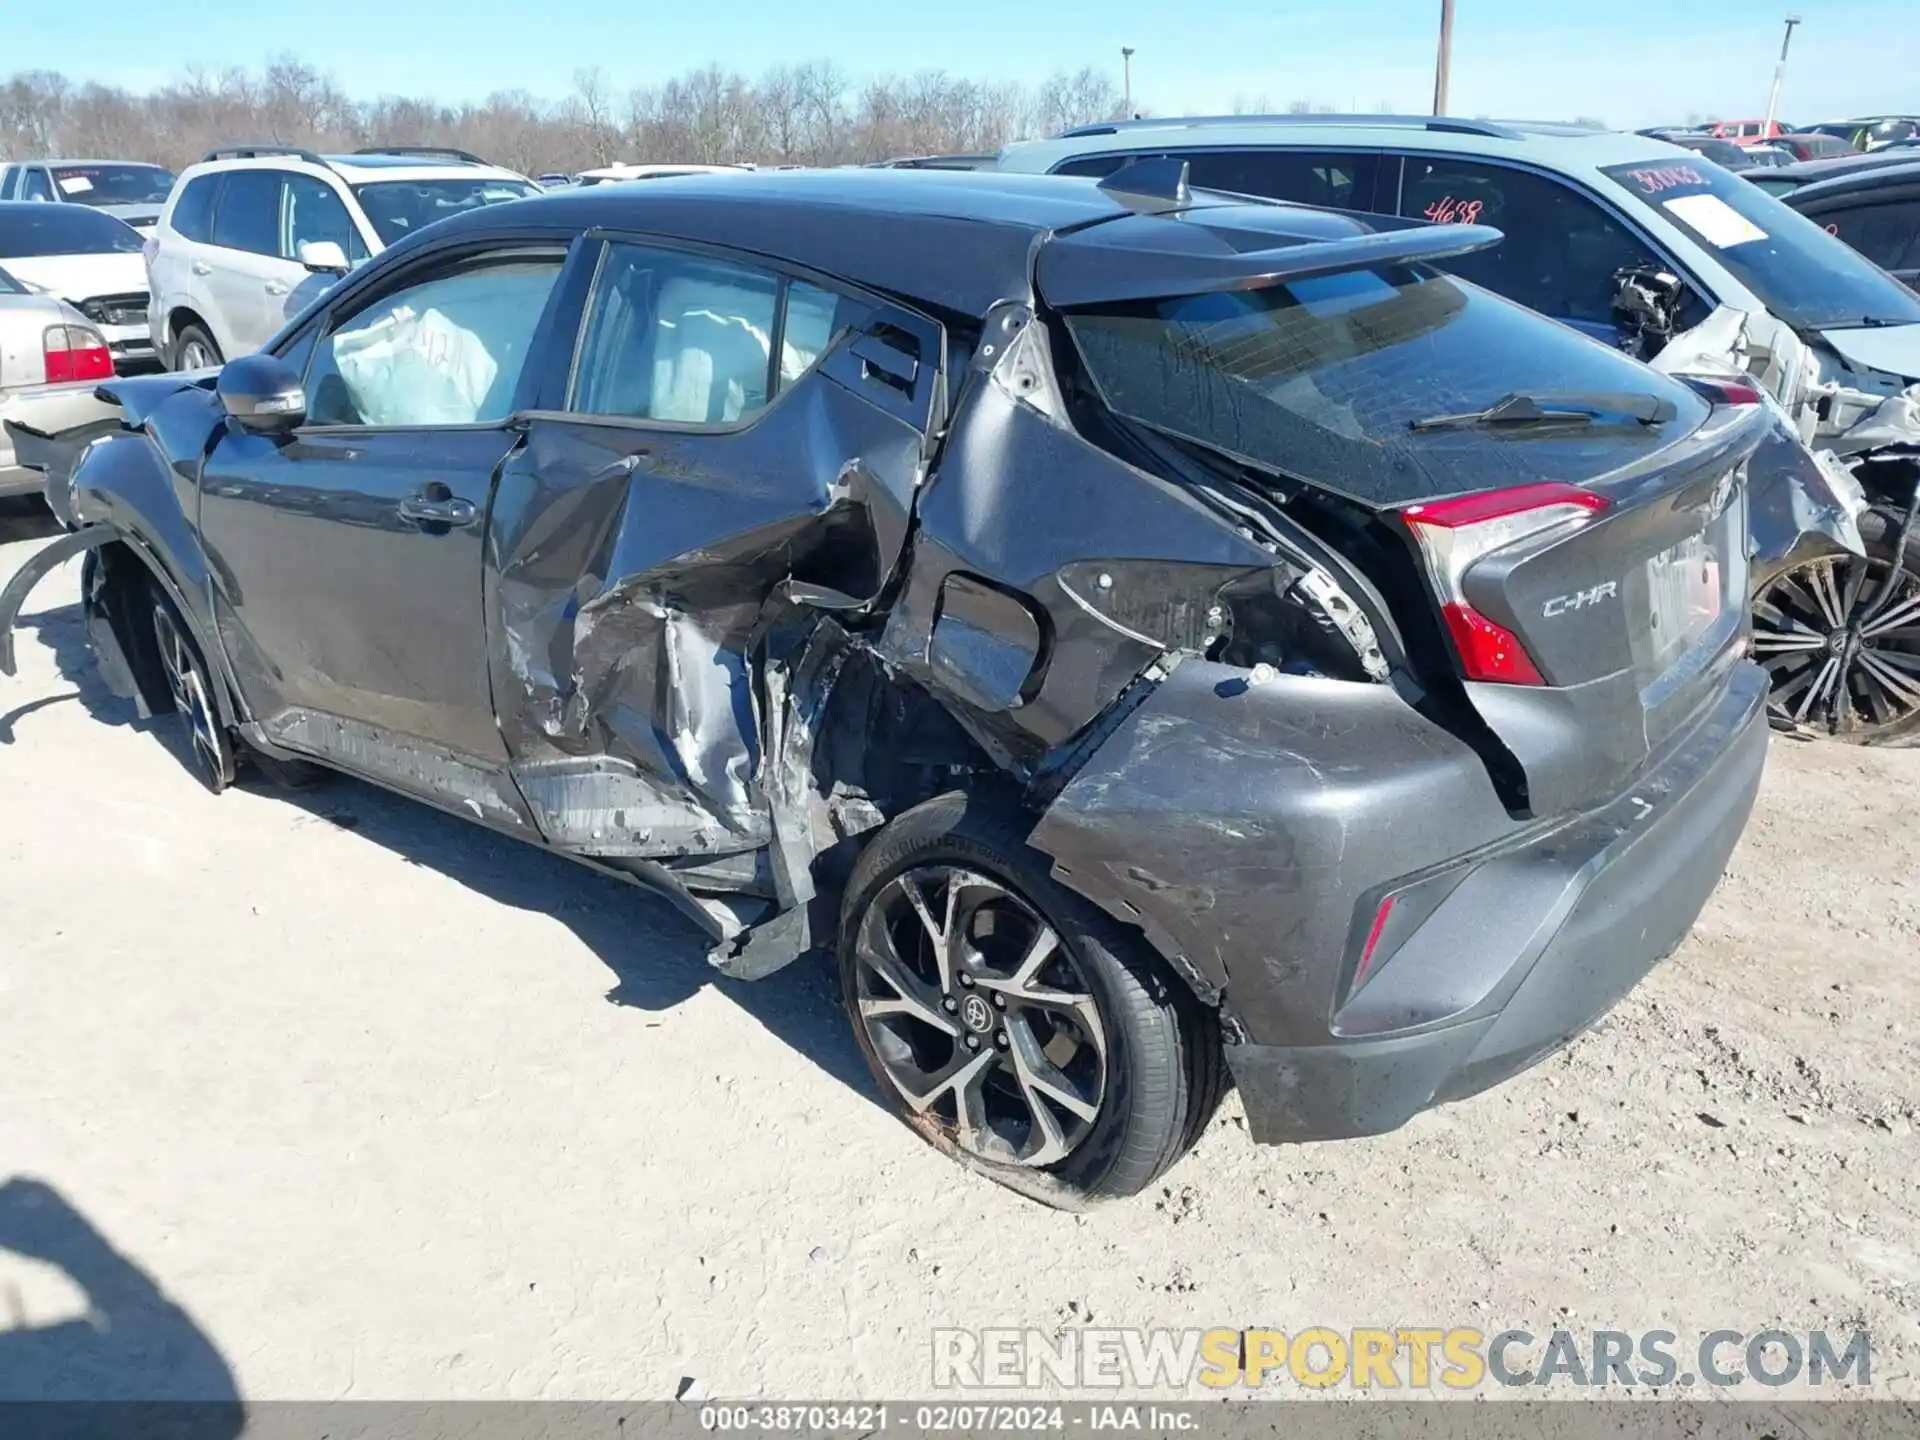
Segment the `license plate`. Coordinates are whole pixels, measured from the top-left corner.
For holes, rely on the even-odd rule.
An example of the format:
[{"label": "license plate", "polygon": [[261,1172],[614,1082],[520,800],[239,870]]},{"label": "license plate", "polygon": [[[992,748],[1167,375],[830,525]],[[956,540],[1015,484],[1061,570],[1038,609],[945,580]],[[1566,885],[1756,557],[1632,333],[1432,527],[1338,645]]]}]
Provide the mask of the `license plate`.
[{"label": "license plate", "polygon": [[1645,562],[1652,632],[1657,668],[1662,669],[1702,636],[1723,613],[1726,603],[1725,577],[1718,550],[1704,534],[1692,536]]}]

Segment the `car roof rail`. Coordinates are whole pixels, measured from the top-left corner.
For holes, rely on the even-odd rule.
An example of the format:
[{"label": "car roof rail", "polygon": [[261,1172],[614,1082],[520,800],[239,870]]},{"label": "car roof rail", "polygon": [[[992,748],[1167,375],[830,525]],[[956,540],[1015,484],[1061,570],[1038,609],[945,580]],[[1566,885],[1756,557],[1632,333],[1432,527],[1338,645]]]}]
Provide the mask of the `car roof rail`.
[{"label": "car roof rail", "polygon": [[440,146],[412,145],[376,145],[358,148],[353,154],[367,156],[382,155],[444,159],[456,162],[485,166],[492,163],[464,149]]},{"label": "car roof rail", "polygon": [[1076,126],[1057,132],[1055,139],[1081,138],[1151,129],[1281,125],[1305,127],[1337,125],[1414,129],[1437,133],[1458,133],[1502,139],[1521,139],[1524,134],[1513,126],[1499,122],[1446,117],[1379,114],[1246,114],[1138,118]]},{"label": "car roof rail", "polygon": [[262,158],[275,156],[297,158],[306,162],[326,166],[330,164],[323,156],[302,147],[274,144],[224,146],[209,150],[202,158],[201,163],[232,159]]}]

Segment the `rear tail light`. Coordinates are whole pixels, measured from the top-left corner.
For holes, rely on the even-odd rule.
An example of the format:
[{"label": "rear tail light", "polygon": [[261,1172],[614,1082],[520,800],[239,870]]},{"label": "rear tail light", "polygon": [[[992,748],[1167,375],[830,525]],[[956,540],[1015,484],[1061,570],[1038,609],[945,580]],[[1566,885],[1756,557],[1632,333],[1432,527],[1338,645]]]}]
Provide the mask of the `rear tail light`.
[{"label": "rear tail light", "polygon": [[150,235],[144,239],[142,249],[145,264],[149,272],[158,252],[159,244],[157,237]]},{"label": "rear tail light", "polygon": [[1764,400],[1758,386],[1746,380],[1728,377],[1680,376],[1682,380],[1711,403],[1732,406],[1759,405]]},{"label": "rear tail light", "polygon": [[113,374],[112,358],[106,342],[100,333],[90,327],[69,324],[48,327],[42,336],[46,383],[62,383],[110,378]]},{"label": "rear tail light", "polygon": [[1470,566],[1488,554],[1549,531],[1581,525],[1608,505],[1603,497],[1564,483],[1547,482],[1408,506],[1399,512],[1417,543],[1424,564],[1441,604],[1441,612],[1469,680],[1538,686],[1545,681],[1517,635],[1472,607],[1465,595],[1464,578]]}]

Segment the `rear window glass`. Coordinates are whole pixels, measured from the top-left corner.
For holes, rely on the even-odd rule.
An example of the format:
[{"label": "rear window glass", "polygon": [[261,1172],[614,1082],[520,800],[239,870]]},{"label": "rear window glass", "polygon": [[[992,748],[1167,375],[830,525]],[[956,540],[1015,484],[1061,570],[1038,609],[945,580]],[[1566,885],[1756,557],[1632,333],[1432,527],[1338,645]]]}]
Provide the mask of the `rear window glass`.
[{"label": "rear window glass", "polygon": [[1075,158],[1055,167],[1054,174],[1103,178],[1137,159],[1172,158],[1188,162],[1190,183],[1196,187],[1338,209],[1369,209],[1372,203],[1380,157],[1373,154],[1271,148],[1245,150],[1111,153]]},{"label": "rear window glass", "polygon": [[1821,228],[1752,183],[1707,162],[1659,158],[1638,164],[1610,167],[1603,171],[1629,196],[1687,234],[1752,291],[1776,317],[1796,327],[1821,330],[1920,322],[1920,298]]},{"label": "rear window glass", "polygon": [[213,243],[219,246],[265,255],[274,255],[278,252],[281,185],[281,172],[261,169],[228,171],[215,218]]},{"label": "rear window glass", "polygon": [[458,178],[372,182],[354,187],[364,211],[384,245],[390,245],[440,219],[481,207],[540,194],[530,182],[497,178]]},{"label": "rear window glass", "polygon": [[169,223],[176,232],[188,239],[203,243],[211,240],[213,201],[222,177],[217,173],[198,176],[189,182],[174,205]]},{"label": "rear window glass", "polygon": [[140,252],[143,247],[141,237],[129,226],[114,217],[76,206],[27,204],[8,207],[0,217],[0,259],[76,254]]},{"label": "rear window glass", "polygon": [[[1211,293],[1071,314],[1067,323],[1089,374],[1109,409],[1239,459],[1377,507],[1554,477],[1575,482],[1605,473],[1698,424],[1706,408],[1689,390],[1618,353],[1479,289],[1422,269],[1399,267],[1341,273],[1253,291]],[[1483,429],[1413,430],[1412,423],[1438,415],[1479,412],[1516,393],[1540,395],[1652,393],[1673,401],[1676,419],[1655,428],[1634,424],[1496,432]]]}]

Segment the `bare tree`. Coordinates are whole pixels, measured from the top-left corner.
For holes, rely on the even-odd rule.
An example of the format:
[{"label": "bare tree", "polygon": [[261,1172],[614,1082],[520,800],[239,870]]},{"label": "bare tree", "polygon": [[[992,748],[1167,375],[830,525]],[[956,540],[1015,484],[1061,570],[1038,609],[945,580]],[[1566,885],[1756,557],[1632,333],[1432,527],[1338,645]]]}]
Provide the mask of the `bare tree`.
[{"label": "bare tree", "polygon": [[[528,174],[577,169],[618,159],[818,165],[861,163],[903,153],[988,153],[1015,139],[1120,117],[1124,101],[1114,75],[1092,67],[1052,76],[1037,86],[959,76],[940,69],[855,80],[830,58],[777,65],[755,81],[715,64],[621,95],[601,66],[577,70],[571,92],[555,103],[515,90],[456,106],[404,94],[355,101],[335,80],[294,55],[278,55],[256,71],[188,69],[177,80],[145,93],[99,84],[78,85],[59,73],[31,70],[0,79],[0,154],[12,159],[64,153],[92,153],[183,166],[217,146],[266,141],[327,151],[377,144],[442,144],[473,150]],[[1264,109],[1262,95],[1244,104]]]},{"label": "bare tree", "polygon": [[579,130],[581,147],[592,155],[597,165],[612,164],[618,156],[619,135],[612,122],[612,104],[603,71],[597,65],[576,70],[574,77],[575,118]]}]

